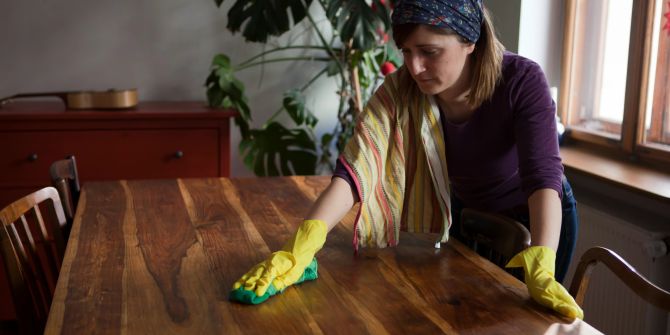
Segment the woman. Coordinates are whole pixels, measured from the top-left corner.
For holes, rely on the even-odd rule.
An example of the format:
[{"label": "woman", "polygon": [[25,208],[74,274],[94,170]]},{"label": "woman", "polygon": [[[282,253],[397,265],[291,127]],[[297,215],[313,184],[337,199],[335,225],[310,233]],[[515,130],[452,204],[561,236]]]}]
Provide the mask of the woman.
[{"label": "woman", "polygon": [[404,66],[388,77],[369,102],[358,120],[356,131],[339,160],[335,175],[327,189],[321,194],[295,235],[282,249],[254,268],[235,283],[231,299],[257,303],[293,284],[316,277],[315,253],[323,246],[327,234],[359,200],[361,204],[355,225],[354,246],[396,246],[400,230],[441,232],[441,242],[446,242],[453,217],[456,222],[463,206],[501,213],[519,220],[530,228],[533,245],[512,258],[507,267],[523,267],[529,293],[537,301],[569,317],[583,317],[583,312],[554,277],[554,267],[558,265],[560,281],[565,273],[574,248],[577,221],[574,198],[564,176],[558,149],[555,122],[555,110],[544,75],[538,65],[520,56],[505,52],[496,38],[486,10],[479,0],[401,0],[395,7],[392,17],[394,39],[404,56]]}]

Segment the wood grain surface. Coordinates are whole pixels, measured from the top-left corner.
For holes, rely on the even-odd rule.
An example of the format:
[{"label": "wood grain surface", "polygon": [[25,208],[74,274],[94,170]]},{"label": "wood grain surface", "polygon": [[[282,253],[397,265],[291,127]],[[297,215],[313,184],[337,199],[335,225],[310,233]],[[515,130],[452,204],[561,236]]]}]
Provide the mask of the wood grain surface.
[{"label": "wood grain surface", "polygon": [[260,305],[250,306],[227,301],[232,283],[251,267],[281,247],[300,223],[318,194],[328,185],[329,177],[233,178],[89,182],[84,186],[47,326],[46,334],[152,334],[438,334],[544,334],[552,324],[571,322],[530,301],[524,284],[455,241],[450,241],[439,249],[434,248],[435,235],[401,233],[400,245],[396,248],[366,249],[354,256],[352,245],[352,229],[356,208],[328,235],[325,247],[317,254],[320,278],[288,289]]}]

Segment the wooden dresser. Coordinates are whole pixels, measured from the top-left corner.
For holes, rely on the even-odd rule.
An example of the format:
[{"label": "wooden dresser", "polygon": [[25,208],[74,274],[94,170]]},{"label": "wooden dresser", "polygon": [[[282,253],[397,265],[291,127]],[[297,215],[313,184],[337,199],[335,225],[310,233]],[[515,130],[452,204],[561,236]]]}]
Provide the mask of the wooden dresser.
[{"label": "wooden dresser", "polygon": [[[52,162],[70,155],[76,156],[79,175],[81,183],[94,180],[177,178],[182,177],[228,177],[230,173],[230,119],[236,115],[235,110],[207,108],[204,102],[146,102],[131,110],[66,110],[63,104],[58,101],[15,101],[0,108],[0,146],[2,150],[0,157],[0,208],[27,194],[50,184],[49,167]],[[0,279],[0,319],[12,318],[13,310],[7,308],[8,289],[4,274],[4,267],[0,265],[3,274]]]}]

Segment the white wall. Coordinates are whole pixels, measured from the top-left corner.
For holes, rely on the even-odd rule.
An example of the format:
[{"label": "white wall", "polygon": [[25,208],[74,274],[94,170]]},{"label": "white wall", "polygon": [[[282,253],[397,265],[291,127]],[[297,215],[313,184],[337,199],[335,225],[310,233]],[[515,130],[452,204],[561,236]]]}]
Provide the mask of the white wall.
[{"label": "white wall", "polygon": [[[26,92],[120,88],[139,88],[140,100],[206,100],[204,84],[213,54],[220,52],[226,53],[237,63],[261,51],[259,44],[246,44],[240,35],[233,36],[225,27],[227,10],[234,0],[226,0],[222,9],[217,8],[213,0],[127,0],[105,1],[67,0],[0,0],[0,97]],[[302,86],[317,67],[302,62],[267,66],[262,77],[259,68],[241,72],[241,80],[245,82],[255,120],[265,120],[280,107],[282,93],[289,88]],[[321,121],[318,132],[332,128],[334,121],[335,86],[323,81],[315,84],[311,104]],[[252,175],[244,167],[238,157],[237,145],[239,138],[237,127],[232,127],[232,172],[233,176]]]},{"label": "white wall", "polygon": [[484,0],[485,5],[491,12],[498,37],[508,50],[536,61],[543,69],[547,77],[550,86],[558,87],[560,83],[560,68],[562,48],[564,1],[558,0]]},{"label": "white wall", "polygon": [[563,34],[564,1],[560,0],[522,0],[520,9],[519,36],[519,40],[518,53],[535,61],[542,67],[547,77],[550,86],[554,86],[558,87],[560,83],[560,76]]},{"label": "white wall", "polygon": [[517,53],[519,49],[519,35],[521,8],[522,0],[489,0],[484,2],[492,17],[497,36],[507,50]]}]

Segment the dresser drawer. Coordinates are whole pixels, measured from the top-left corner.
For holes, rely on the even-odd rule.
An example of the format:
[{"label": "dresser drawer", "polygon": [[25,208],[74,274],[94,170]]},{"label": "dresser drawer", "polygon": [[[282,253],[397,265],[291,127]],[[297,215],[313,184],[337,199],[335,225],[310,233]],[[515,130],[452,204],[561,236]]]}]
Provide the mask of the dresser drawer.
[{"label": "dresser drawer", "polygon": [[98,130],[19,132],[0,132],[0,143],[4,147],[0,162],[0,183],[5,186],[42,185],[49,185],[49,167],[52,162],[70,155],[76,155],[80,178],[84,180],[196,177],[219,176],[219,132],[215,129],[162,129],[160,130]]}]

